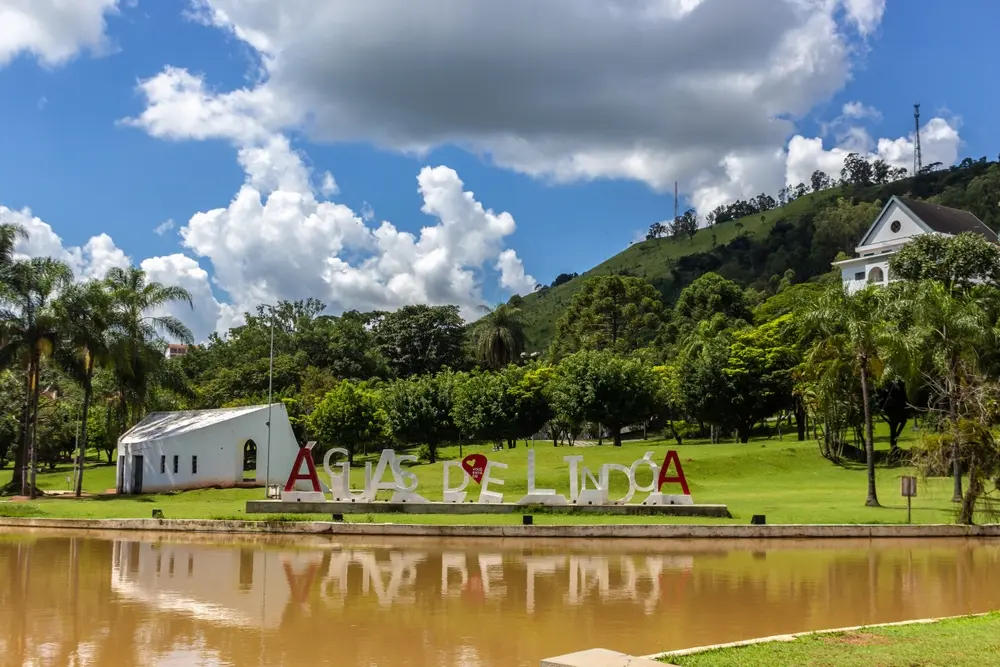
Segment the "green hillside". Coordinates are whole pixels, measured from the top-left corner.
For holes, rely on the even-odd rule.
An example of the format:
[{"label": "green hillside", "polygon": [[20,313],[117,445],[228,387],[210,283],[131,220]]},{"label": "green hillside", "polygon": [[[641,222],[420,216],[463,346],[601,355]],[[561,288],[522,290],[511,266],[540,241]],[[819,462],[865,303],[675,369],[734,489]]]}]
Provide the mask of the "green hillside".
[{"label": "green hillside", "polygon": [[690,239],[661,238],[638,242],[570,281],[554,287],[546,287],[523,298],[523,308],[529,351],[543,351],[555,335],[558,318],[588,277],[625,273],[648,280],[666,295],[683,286],[675,286],[672,273],[680,258],[701,253],[710,253],[713,249],[730,244],[738,236],[766,236],[779,220],[797,216],[819,207],[841,195],[841,188],[836,188],[805,196],[760,215],[750,216],[701,229]]},{"label": "green hillside", "polygon": [[639,242],[579,276],[555,287],[546,287],[523,298],[522,307],[529,351],[544,351],[555,335],[558,319],[589,276],[622,273],[646,279],[658,289],[668,305],[673,303],[682,289],[705,272],[713,271],[744,286],[770,293],[782,276],[789,275],[793,282],[803,282],[829,272],[838,252],[851,253],[871,220],[860,220],[847,225],[835,215],[823,216],[841,197],[852,203],[886,202],[893,195],[922,199],[973,212],[992,229],[1000,228],[1000,164],[984,158],[963,160],[962,164],[887,183],[873,184],[869,178],[858,184],[846,184],[803,196],[783,206],[702,229],[689,239],[662,238]]}]

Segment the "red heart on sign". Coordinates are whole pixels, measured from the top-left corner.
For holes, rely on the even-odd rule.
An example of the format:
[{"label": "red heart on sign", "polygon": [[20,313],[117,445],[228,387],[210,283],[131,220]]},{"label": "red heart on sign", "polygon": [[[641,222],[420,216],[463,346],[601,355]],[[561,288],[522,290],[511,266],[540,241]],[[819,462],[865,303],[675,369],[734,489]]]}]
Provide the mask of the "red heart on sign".
[{"label": "red heart on sign", "polygon": [[482,454],[470,454],[463,459],[461,464],[463,469],[468,473],[477,484],[481,484],[481,481],[484,475],[486,466],[488,461],[486,456]]}]

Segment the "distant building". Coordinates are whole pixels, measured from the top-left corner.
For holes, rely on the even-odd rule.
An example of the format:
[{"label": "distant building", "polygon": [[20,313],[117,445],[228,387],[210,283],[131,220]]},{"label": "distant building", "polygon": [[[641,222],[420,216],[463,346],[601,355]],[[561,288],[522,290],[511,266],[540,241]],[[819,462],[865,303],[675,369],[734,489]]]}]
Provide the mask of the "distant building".
[{"label": "distant building", "polygon": [[852,292],[862,288],[866,284],[886,285],[891,278],[889,271],[889,260],[898,250],[915,237],[927,234],[951,236],[966,232],[979,233],[993,243],[998,242],[998,235],[970,212],[921,201],[893,196],[864,235],[856,249],[857,257],[832,263],[841,271],[844,285]]},{"label": "distant building", "polygon": [[283,404],[277,403],[271,406],[270,448],[268,453],[268,406],[262,405],[236,408],[152,413],[120,437],[118,443],[116,490],[122,494],[133,494],[213,487],[232,487],[245,481],[260,484],[284,484],[298,452],[298,445]]},{"label": "distant building", "polygon": [[176,344],[172,343],[167,345],[165,353],[167,359],[185,356],[189,351],[189,345],[183,344]]}]

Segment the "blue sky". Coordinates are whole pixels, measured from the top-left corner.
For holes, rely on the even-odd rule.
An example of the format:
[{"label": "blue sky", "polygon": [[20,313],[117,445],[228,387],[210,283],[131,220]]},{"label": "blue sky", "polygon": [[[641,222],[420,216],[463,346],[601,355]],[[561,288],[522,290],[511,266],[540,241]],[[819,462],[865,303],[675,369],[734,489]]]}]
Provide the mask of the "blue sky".
[{"label": "blue sky", "polygon": [[[196,313],[182,313],[200,337],[238,321],[242,311],[263,300],[317,296],[338,310],[397,307],[412,302],[457,303],[471,316],[477,303],[497,302],[566,271],[583,271],[624,248],[653,222],[672,215],[672,181],[680,181],[682,205],[706,212],[719,203],[796,183],[817,167],[833,173],[850,149],[908,166],[912,152],[912,102],[922,102],[925,162],[1000,153],[991,32],[1000,20],[1000,5],[984,0],[945,3],[932,0],[609,0],[491,3],[460,0],[330,2],[243,0],[82,0],[70,4],[0,0],[0,52],[0,216],[26,224],[33,235],[21,252],[63,257],[85,279],[127,261],[143,265],[156,279],[181,283],[195,294]],[[337,188],[323,188],[328,172]]]}]

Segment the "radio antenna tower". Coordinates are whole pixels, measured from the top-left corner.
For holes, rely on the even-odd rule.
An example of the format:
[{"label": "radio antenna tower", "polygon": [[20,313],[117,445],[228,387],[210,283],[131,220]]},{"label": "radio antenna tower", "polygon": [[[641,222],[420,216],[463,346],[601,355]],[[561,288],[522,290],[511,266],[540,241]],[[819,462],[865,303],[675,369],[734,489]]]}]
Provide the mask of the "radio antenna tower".
[{"label": "radio antenna tower", "polygon": [[915,176],[919,174],[922,168],[922,161],[920,137],[920,104],[916,103],[914,106],[915,132],[914,149],[913,175]]},{"label": "radio antenna tower", "polygon": [[679,215],[678,192],[678,183],[675,179],[674,196],[674,215],[673,219],[676,224]]}]

